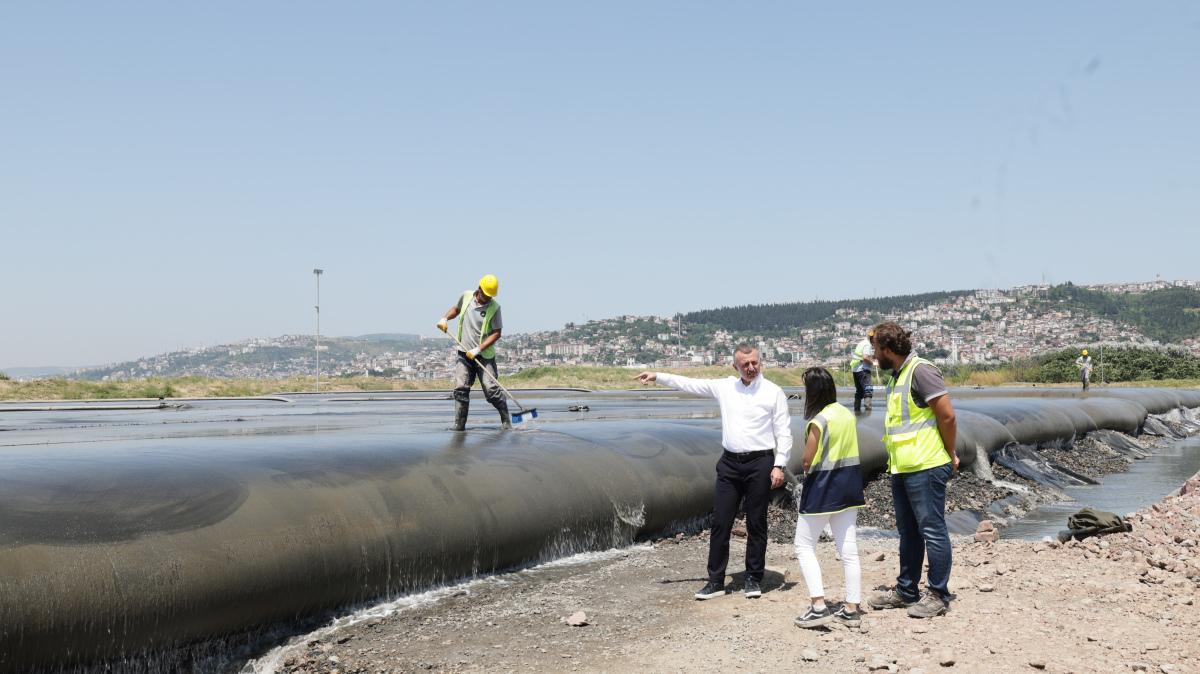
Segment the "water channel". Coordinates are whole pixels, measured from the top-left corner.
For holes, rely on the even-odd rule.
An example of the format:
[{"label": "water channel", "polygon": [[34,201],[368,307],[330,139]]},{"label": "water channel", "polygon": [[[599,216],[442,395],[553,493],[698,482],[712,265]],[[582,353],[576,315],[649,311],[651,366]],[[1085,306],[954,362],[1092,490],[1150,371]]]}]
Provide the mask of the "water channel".
[{"label": "water channel", "polygon": [[1186,480],[1200,471],[1200,437],[1192,437],[1168,442],[1156,449],[1149,458],[1133,462],[1128,472],[1106,475],[1098,485],[1067,487],[1063,490],[1073,501],[1045,504],[1011,523],[1002,530],[1002,538],[1038,539],[1044,536],[1053,536],[1066,527],[1067,518],[1085,506],[1122,515],[1146,508],[1178,489]]}]

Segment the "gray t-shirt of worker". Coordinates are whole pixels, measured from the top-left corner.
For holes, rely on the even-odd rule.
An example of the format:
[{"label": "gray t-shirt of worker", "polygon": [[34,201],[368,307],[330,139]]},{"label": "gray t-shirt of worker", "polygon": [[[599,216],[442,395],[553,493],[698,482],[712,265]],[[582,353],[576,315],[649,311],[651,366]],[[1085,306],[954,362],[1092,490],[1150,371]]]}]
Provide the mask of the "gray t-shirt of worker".
[{"label": "gray t-shirt of worker", "polygon": [[1090,356],[1081,356],[1076,359],[1077,366],[1083,375],[1089,375],[1092,368],[1092,360]]},{"label": "gray t-shirt of worker", "polygon": [[[463,347],[468,350],[478,348],[481,342],[481,337],[480,333],[483,326],[483,317],[488,305],[480,305],[473,294],[471,301],[463,318],[464,322],[460,341]],[[502,330],[502,309],[498,306],[490,324],[490,331]],[[457,326],[452,326],[451,330],[457,330]],[[458,301],[461,302],[461,294]],[[493,304],[497,301],[493,299]]]},{"label": "gray t-shirt of worker", "polygon": [[914,370],[912,378],[911,393],[914,402],[920,409],[929,407],[929,401],[948,393],[943,376],[939,370],[931,364],[921,362]]}]

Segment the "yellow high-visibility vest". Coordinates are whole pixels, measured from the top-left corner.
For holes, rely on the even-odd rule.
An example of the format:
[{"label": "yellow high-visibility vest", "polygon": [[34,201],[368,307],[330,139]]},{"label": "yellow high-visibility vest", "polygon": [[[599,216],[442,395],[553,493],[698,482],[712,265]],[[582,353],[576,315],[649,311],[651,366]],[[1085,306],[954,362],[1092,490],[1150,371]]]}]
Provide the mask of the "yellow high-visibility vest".
[{"label": "yellow high-visibility vest", "polygon": [[949,463],[950,459],[937,426],[936,417],[931,407],[919,408],[912,399],[911,388],[913,375],[917,366],[921,364],[931,364],[927,360],[914,356],[904,365],[899,373],[888,383],[884,443],[888,453],[890,473],[910,473],[937,467]]},{"label": "yellow high-visibility vest", "polygon": [[824,408],[806,424],[805,436],[812,425],[816,425],[820,431],[820,443],[812,461],[809,472],[827,471],[842,467],[859,465],[859,449],[857,439],[857,420],[853,413],[841,404],[834,402]]},{"label": "yellow high-visibility vest", "polygon": [[[462,333],[467,311],[472,307],[474,291],[467,290],[464,294],[460,303],[457,336],[460,343],[462,342]],[[493,299],[486,307],[483,317],[479,339],[481,343],[490,333],[490,325],[492,319],[499,308],[499,303]],[[478,354],[484,358],[493,358],[495,354],[494,344]]]},{"label": "yellow high-visibility vest", "polygon": [[862,361],[865,354],[865,346],[867,345],[866,340],[863,340],[858,343],[854,349],[852,354],[852,358],[850,362],[850,368],[852,372]]}]

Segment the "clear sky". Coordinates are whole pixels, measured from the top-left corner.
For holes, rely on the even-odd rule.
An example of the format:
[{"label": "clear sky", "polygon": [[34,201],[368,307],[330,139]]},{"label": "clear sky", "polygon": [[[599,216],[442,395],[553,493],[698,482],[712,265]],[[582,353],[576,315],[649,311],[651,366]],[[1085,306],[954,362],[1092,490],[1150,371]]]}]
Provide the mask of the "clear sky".
[{"label": "clear sky", "polygon": [[5,2],[0,7],[0,366],[92,365],[182,348],[314,329],[314,267],[322,267],[322,333],[340,335],[385,332],[433,333],[438,316],[485,272],[499,275],[507,331],[524,332],[626,313],[663,314],[724,305],[1072,281],[1080,283],[1200,277],[1200,6],[1186,2],[825,3],[637,2]]}]

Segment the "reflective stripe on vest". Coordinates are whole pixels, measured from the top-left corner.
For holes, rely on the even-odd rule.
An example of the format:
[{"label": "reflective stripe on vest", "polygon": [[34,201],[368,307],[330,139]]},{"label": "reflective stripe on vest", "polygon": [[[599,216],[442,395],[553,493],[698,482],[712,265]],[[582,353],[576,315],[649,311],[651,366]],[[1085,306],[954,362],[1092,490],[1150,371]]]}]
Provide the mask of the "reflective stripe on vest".
[{"label": "reflective stripe on vest", "polygon": [[930,406],[922,408],[916,405],[911,396],[912,380],[917,366],[924,364],[932,365],[929,361],[914,356],[888,384],[884,442],[889,455],[889,465],[892,473],[914,472],[943,465],[949,461],[937,424],[936,416]]},{"label": "reflective stripe on vest", "polygon": [[828,471],[843,467],[858,466],[860,462],[857,438],[857,422],[852,412],[840,404],[835,402],[827,406],[810,421],[807,425],[816,425],[821,431],[821,442],[808,472]]},{"label": "reflective stripe on vest", "polygon": [[[457,334],[458,341],[462,343],[462,333],[467,311],[471,308],[474,298],[474,291],[469,290],[464,292],[459,309],[459,318]],[[484,312],[479,340],[480,344],[490,332],[491,321],[499,307],[498,302],[494,299],[487,304]],[[494,344],[478,354],[484,358],[493,358],[495,354]]]}]

